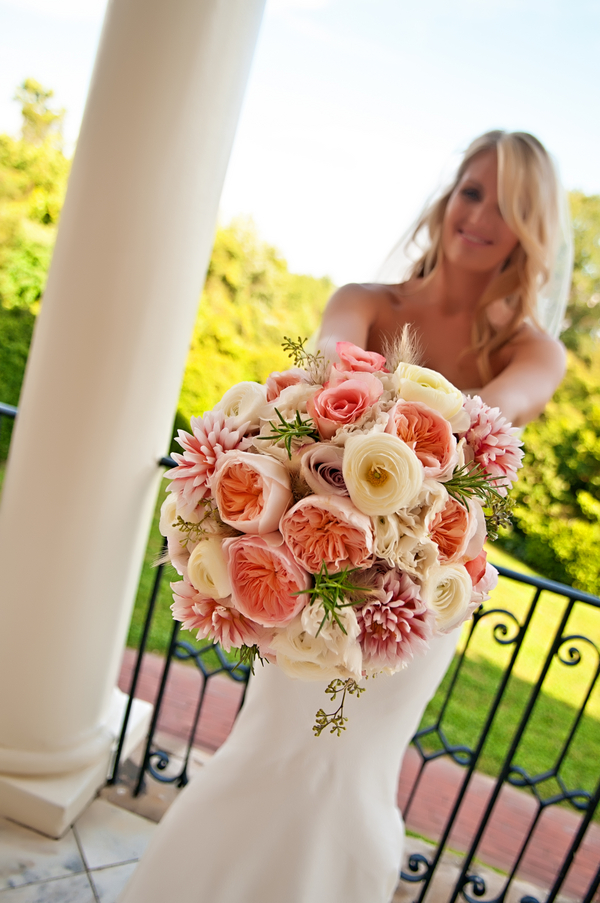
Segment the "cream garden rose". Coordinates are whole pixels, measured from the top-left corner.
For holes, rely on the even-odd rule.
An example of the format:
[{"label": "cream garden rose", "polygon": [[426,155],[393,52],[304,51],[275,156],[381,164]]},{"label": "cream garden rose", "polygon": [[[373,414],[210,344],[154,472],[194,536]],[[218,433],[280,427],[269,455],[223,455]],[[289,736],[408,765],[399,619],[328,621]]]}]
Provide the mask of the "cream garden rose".
[{"label": "cream garden rose", "polygon": [[200,540],[191,553],[187,566],[188,579],[198,592],[215,599],[223,599],[230,596],[232,590],[227,568],[226,560],[222,550],[222,541],[220,537],[211,537]]},{"label": "cream garden rose", "polygon": [[399,398],[409,401],[422,402],[442,414],[446,419],[450,420],[461,411],[463,403],[463,393],[439,373],[430,369],[400,362],[394,374]]},{"label": "cream garden rose", "polygon": [[213,410],[223,412],[225,416],[234,418],[237,426],[248,423],[248,429],[256,429],[259,425],[259,414],[266,401],[266,387],[257,383],[249,381],[244,381],[235,385],[224,394]]},{"label": "cream garden rose", "polygon": [[369,516],[387,515],[416,504],[423,484],[423,468],[416,455],[403,441],[387,433],[368,433],[349,437],[346,443],[343,464],[343,475],[350,497],[357,508]]},{"label": "cream garden rose", "polygon": [[460,625],[465,619],[469,613],[472,591],[472,581],[467,569],[461,564],[439,565],[430,569],[429,573],[423,583],[422,595],[430,609],[434,612],[436,621],[436,632],[441,633],[448,633]]},{"label": "cream garden rose", "polygon": [[322,617],[322,608],[316,602],[312,605],[307,605],[299,616],[283,631],[277,634],[270,642],[270,648],[275,652],[277,664],[290,677],[305,680],[325,680],[353,678],[359,681],[362,671],[362,654],[357,639],[360,630],[353,608],[345,608],[340,611],[339,615],[346,631],[345,635],[336,623],[329,622],[318,632]]}]

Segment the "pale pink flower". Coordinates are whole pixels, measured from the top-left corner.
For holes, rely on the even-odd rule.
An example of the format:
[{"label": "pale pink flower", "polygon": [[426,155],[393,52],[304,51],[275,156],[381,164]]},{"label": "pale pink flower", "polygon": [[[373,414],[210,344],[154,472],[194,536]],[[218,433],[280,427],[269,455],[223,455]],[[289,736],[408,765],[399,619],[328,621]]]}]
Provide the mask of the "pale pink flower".
[{"label": "pale pink flower", "polygon": [[310,573],[318,573],[324,563],[329,572],[338,572],[345,568],[364,568],[372,564],[374,539],[371,519],[356,508],[348,498],[333,495],[327,496],[313,495],[300,500],[281,519],[280,529],[286,543],[297,562]]},{"label": "pale pink flower", "polygon": [[[473,574],[469,572],[473,583],[473,587],[470,604],[467,613],[467,617],[472,616],[473,612],[484,602],[488,600],[490,594],[497,585],[499,576],[497,569],[492,565],[486,561],[483,573],[475,574],[480,577],[476,582]],[[469,562],[465,565],[466,569],[473,562]]]},{"label": "pale pink flower", "polygon": [[233,605],[230,597],[223,599],[215,599],[197,592],[188,580],[172,583],[174,603],[171,607],[174,619],[182,622],[183,629],[197,632],[196,639],[208,638],[219,643],[228,653],[232,647],[238,648],[243,645],[267,644],[273,634],[240,613]]},{"label": "pale pink flower", "polygon": [[221,455],[230,450],[237,449],[244,450],[252,444],[249,439],[243,438],[247,423],[235,428],[236,418],[226,416],[221,412],[209,411],[202,417],[192,417],[191,424],[193,434],[180,430],[177,440],[184,450],[183,454],[175,453],[172,456],[177,463],[176,467],[167,472],[166,476],[171,482],[169,489],[177,499],[177,507],[184,518],[195,510],[199,502],[210,494],[209,481],[213,474],[217,463]]},{"label": "pale pink flower", "polygon": [[337,342],[336,347],[336,351],[341,363],[335,366],[340,370],[347,371],[360,371],[372,373],[379,371],[386,371],[386,360],[384,356],[375,352],[369,352],[349,342]]},{"label": "pale pink flower", "polygon": [[418,585],[404,572],[392,568],[379,577],[372,596],[366,604],[355,609],[360,630],[359,641],[363,651],[363,664],[368,670],[397,669],[412,660],[415,655],[426,653],[435,626],[435,617],[420,596]]},{"label": "pale pink flower", "polygon": [[450,478],[458,460],[457,444],[449,421],[438,412],[421,402],[412,402],[401,400],[390,410],[386,432],[396,436],[407,444],[414,452],[423,465],[425,476],[437,479]]},{"label": "pale pink flower", "polygon": [[517,471],[521,465],[523,454],[518,430],[513,428],[498,408],[492,408],[485,404],[479,396],[465,399],[464,408],[470,417],[470,426],[465,434],[466,441],[473,453],[475,462],[481,465],[489,476],[502,478],[493,484],[505,496],[510,486],[517,478]]},{"label": "pale pink flower", "polygon": [[182,623],[182,628],[186,630],[202,630],[205,622],[202,615],[198,615],[194,608],[199,596],[198,592],[185,577],[183,580],[171,583],[170,586],[173,592],[173,603],[171,607],[174,619]]},{"label": "pale pink flower", "polygon": [[284,389],[292,385],[307,381],[307,372],[299,368],[291,368],[282,372],[275,371],[270,374],[266,381],[266,402],[270,403],[276,400]]},{"label": "pale pink flower", "polygon": [[211,481],[211,488],[223,522],[245,533],[267,534],[277,530],[282,516],[293,500],[288,469],[273,457],[240,451],[232,451],[220,456]]},{"label": "pale pink flower", "polygon": [[307,411],[313,419],[321,436],[325,439],[329,439],[343,426],[356,422],[380,397],[384,390],[381,382],[373,374],[360,372],[351,374],[337,373],[335,381],[331,380],[307,402]]},{"label": "pale pink flower", "polygon": [[307,596],[299,593],[310,587],[310,577],[295,561],[279,533],[262,536],[249,534],[224,541],[223,548],[227,561],[232,588],[232,599],[237,609],[248,618],[266,627],[284,626],[291,622],[307,602]]}]

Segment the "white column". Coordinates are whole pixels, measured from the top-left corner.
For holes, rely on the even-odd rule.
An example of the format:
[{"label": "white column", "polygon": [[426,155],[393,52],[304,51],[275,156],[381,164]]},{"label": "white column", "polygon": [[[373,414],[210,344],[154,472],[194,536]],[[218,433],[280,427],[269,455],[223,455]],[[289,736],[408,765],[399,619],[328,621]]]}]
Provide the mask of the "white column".
[{"label": "white column", "polygon": [[57,837],[105,779],[111,737],[107,721],[159,478],[157,461],[167,447],[189,342],[214,233],[218,203],[265,0],[110,0],[44,300],[35,332],[3,491],[0,528],[0,812]]}]

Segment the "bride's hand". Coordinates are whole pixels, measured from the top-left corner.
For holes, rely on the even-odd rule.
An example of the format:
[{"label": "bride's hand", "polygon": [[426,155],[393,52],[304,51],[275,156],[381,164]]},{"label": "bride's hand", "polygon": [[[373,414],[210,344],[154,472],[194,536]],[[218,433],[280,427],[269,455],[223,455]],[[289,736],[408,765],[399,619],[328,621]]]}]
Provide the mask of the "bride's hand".
[{"label": "bride's hand", "polygon": [[528,326],[524,326],[518,337],[511,342],[512,356],[505,369],[478,393],[485,402],[491,406],[500,408],[505,417],[515,426],[523,426],[541,414],[563,378],[566,367],[566,352],[562,343]]}]

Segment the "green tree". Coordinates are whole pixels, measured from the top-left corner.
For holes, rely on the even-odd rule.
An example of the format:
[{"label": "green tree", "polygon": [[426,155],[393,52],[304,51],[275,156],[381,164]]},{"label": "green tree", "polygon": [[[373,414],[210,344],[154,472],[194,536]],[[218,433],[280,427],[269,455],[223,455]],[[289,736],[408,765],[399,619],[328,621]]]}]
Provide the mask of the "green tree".
[{"label": "green tree", "polygon": [[217,231],[206,281],[192,338],[177,415],[177,427],[189,429],[189,418],[211,408],[231,385],[242,380],[264,381],[271,371],[289,368],[291,362],[280,346],[284,334],[310,336],[317,328],[323,308],[334,287],[327,277],[320,279],[290,273],[284,260],[273,247],[260,240],[252,223],[246,220],[239,220]]},{"label": "green tree", "polygon": [[600,333],[600,195],[587,196],[579,192],[571,192],[570,200],[574,237],[574,271],[567,315],[568,326],[562,337],[567,347],[582,355],[589,356]]},{"label": "green tree", "polygon": [[514,530],[503,538],[503,545],[546,576],[600,595],[600,421],[600,345],[596,342],[595,346],[590,345],[585,360],[570,351],[567,375],[542,417],[527,427],[523,436],[526,453],[523,467],[514,491],[515,504]]},{"label": "green tree", "polygon": [[[17,140],[7,135],[0,135],[0,401],[15,405],[18,401],[33,328],[42,297],[56,234],[57,225],[64,198],[70,165],[54,138],[59,135],[60,113],[48,115],[47,100],[53,95],[28,78],[19,90],[23,92],[23,139]],[[5,425],[0,435],[0,459],[6,456],[10,434]],[[37,111],[31,98],[34,88],[41,96]]]},{"label": "green tree", "polygon": [[22,128],[22,137],[25,142],[34,145],[40,145],[49,140],[53,141],[59,146],[62,142],[62,125],[65,113],[64,109],[52,110],[49,106],[49,102],[54,95],[53,90],[45,88],[33,78],[27,78],[16,90],[15,99],[21,103],[23,123]]}]

